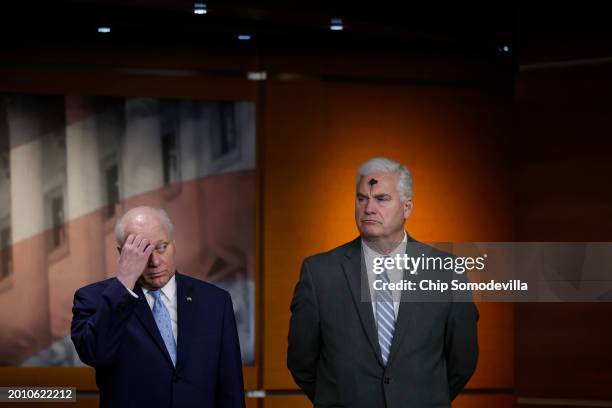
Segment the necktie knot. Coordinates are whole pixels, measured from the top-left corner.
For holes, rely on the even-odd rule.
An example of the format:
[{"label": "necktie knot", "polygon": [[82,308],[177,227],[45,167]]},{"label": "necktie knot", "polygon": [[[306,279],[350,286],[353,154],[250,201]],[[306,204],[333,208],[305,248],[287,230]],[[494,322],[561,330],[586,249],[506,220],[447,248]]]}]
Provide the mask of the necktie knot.
[{"label": "necktie knot", "polygon": [[151,290],[149,292],[156,302],[160,299],[160,290]]}]

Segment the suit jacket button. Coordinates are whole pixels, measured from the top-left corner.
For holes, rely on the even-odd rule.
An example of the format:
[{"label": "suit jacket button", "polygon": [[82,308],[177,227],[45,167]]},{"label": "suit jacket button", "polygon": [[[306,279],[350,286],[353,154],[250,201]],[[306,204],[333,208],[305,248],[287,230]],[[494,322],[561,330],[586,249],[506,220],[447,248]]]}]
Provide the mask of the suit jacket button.
[{"label": "suit jacket button", "polygon": [[384,384],[389,384],[391,380],[389,377],[385,377],[384,380]]},{"label": "suit jacket button", "polygon": [[182,379],[180,376],[175,376],[174,381],[176,383],[180,383]]}]

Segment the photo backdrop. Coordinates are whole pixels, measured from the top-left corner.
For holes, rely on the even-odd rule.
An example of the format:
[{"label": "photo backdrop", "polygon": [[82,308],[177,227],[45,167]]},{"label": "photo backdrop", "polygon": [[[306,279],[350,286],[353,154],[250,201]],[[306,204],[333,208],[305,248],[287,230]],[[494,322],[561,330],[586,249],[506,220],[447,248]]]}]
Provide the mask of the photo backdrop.
[{"label": "photo backdrop", "polygon": [[218,285],[231,292],[237,321],[244,365],[253,365],[255,353],[255,255],[256,183],[255,160],[255,104],[251,102],[227,102],[141,98],[95,97],[52,95],[4,94],[0,97],[0,328],[0,366],[82,366],[70,339],[71,309],[75,290],[87,284],[115,276],[118,256],[113,228],[118,216],[133,206],[146,205],[165,208],[172,219],[177,250],[177,267],[180,272]]}]

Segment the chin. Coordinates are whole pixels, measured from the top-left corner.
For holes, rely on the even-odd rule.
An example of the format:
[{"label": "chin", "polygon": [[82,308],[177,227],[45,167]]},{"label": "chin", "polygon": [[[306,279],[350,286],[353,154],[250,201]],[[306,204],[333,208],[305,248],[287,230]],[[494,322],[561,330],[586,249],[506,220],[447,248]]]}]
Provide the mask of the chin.
[{"label": "chin", "polygon": [[365,238],[377,238],[379,237],[381,232],[373,228],[364,228],[362,227],[360,231],[360,235]]},{"label": "chin", "polygon": [[366,223],[361,223],[360,226],[360,231],[362,235],[379,235],[382,233],[383,229],[381,225],[380,224]]},{"label": "chin", "polygon": [[159,289],[166,285],[170,278],[170,276],[164,275],[159,277],[153,278],[149,278],[145,280],[143,280],[143,284],[154,289]]}]

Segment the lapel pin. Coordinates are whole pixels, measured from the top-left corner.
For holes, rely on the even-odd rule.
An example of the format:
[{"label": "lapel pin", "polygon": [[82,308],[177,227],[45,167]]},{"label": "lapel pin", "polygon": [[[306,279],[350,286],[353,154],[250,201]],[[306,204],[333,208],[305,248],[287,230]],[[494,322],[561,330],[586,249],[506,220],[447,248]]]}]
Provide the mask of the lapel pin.
[{"label": "lapel pin", "polygon": [[189,302],[193,301],[192,300],[192,298],[188,296],[187,298],[186,296],[186,300]]}]

